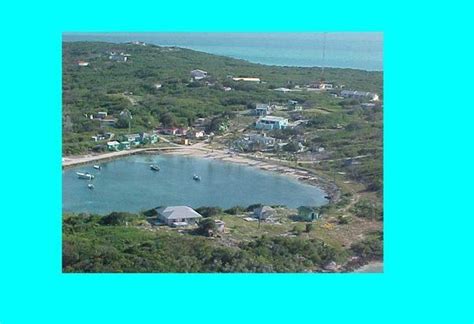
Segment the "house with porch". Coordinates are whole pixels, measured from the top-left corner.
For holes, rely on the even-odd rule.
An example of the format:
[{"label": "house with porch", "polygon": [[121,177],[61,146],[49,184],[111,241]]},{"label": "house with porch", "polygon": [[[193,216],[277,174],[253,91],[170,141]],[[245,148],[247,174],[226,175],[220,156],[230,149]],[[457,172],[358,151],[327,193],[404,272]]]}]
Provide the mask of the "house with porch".
[{"label": "house with porch", "polygon": [[182,226],[194,225],[203,217],[193,209],[187,206],[163,206],[155,209],[158,215],[157,218],[157,223],[175,227]]}]

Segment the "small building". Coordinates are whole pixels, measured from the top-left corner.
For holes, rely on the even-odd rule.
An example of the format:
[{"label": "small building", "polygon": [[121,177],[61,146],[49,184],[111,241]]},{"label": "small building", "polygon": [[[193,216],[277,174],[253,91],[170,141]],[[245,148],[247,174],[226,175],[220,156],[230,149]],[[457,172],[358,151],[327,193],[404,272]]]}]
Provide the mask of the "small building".
[{"label": "small building", "polygon": [[181,137],[181,144],[184,145],[190,145],[190,143],[189,139],[183,137],[182,139]]},{"label": "small building", "polygon": [[223,90],[226,92],[230,91],[233,89],[230,87],[223,87]]},{"label": "small building", "polygon": [[282,117],[270,116],[260,118],[255,125],[257,129],[271,130],[280,129],[284,129],[288,127],[288,119]]},{"label": "small building", "polygon": [[111,141],[107,142],[107,149],[110,151],[118,151],[119,149],[120,143],[117,141]]},{"label": "small building", "polygon": [[125,142],[129,142],[131,146],[139,145],[141,142],[141,135],[139,134],[126,134],[128,135],[123,135],[122,139],[123,138]]},{"label": "small building", "polygon": [[190,207],[186,206],[170,206],[166,207],[159,207],[155,209],[158,215],[158,222],[163,223],[169,226],[182,226],[193,225],[203,217]]},{"label": "small building", "polygon": [[332,90],[334,87],[332,83],[322,82],[317,82],[310,85],[309,84],[309,88],[317,89],[322,90]]},{"label": "small building", "polygon": [[204,137],[205,136],[205,132],[202,130],[193,130],[195,131],[187,132],[187,137],[193,139],[199,139]]},{"label": "small building", "polygon": [[370,108],[374,108],[376,105],[373,103],[363,103],[359,106],[361,106],[361,108],[366,108],[364,109]]},{"label": "small building", "polygon": [[260,78],[250,77],[232,77],[233,81],[237,81],[254,82],[261,82]]},{"label": "small building", "polygon": [[265,220],[275,215],[275,211],[272,207],[268,206],[261,206],[263,207],[256,208],[254,211],[254,217],[260,220]]},{"label": "small building", "polygon": [[190,72],[193,80],[201,80],[207,77],[208,76],[208,72],[202,70],[196,69]]},{"label": "small building", "polygon": [[260,116],[265,116],[270,113],[271,109],[269,104],[257,103],[256,106],[255,111],[255,115]]},{"label": "small building", "polygon": [[152,134],[146,133],[141,133],[140,136],[140,143],[143,144],[155,144],[159,139],[157,135],[153,133]]},{"label": "small building", "polygon": [[118,149],[121,150],[129,150],[131,147],[130,142],[126,141],[121,141],[119,144]]},{"label": "small building", "polygon": [[312,221],[320,219],[320,215],[319,211],[317,207],[305,206],[301,206],[297,208],[298,212],[298,219],[302,221]]},{"label": "small building", "polygon": [[225,230],[225,222],[221,220],[214,220],[214,221],[216,225],[216,231],[220,233],[223,233]]},{"label": "small building", "polygon": [[83,67],[89,66],[89,62],[83,61],[79,61],[78,60],[77,65]]}]

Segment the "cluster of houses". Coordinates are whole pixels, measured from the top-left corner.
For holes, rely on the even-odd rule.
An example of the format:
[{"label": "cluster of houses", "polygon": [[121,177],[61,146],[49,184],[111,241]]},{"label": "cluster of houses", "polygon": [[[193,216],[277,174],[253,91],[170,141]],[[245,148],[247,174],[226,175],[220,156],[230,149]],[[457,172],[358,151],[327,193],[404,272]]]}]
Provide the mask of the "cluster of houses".
[{"label": "cluster of houses", "polygon": [[107,141],[107,149],[110,151],[115,151],[126,150],[130,149],[135,146],[140,145],[152,144],[157,143],[159,139],[157,134],[153,133],[142,133],[138,134],[132,134],[122,135],[119,140]]},{"label": "cluster of houses", "polygon": [[130,54],[127,54],[123,52],[120,52],[120,53],[112,51],[112,52],[109,53],[109,60],[117,62],[126,62],[129,60]]},{"label": "cluster of houses", "polygon": [[342,90],[340,94],[342,98],[346,98],[363,99],[361,100],[367,99],[371,101],[379,101],[379,96],[375,93],[362,91],[346,90]]},{"label": "cluster of houses", "polygon": [[[187,206],[161,206],[154,209],[156,210],[157,218],[156,225],[167,225],[171,227],[181,227],[197,225],[203,216],[192,208]],[[246,220],[251,221],[259,220],[260,221],[267,221],[271,220],[277,216],[275,209],[269,206],[261,206],[254,209],[250,217],[243,218]],[[295,218],[301,221],[314,221],[320,219],[321,216],[317,207],[307,206],[302,206],[297,209],[298,213]],[[224,232],[225,228],[225,223],[221,220],[215,220],[217,232]]]},{"label": "cluster of houses", "polygon": [[206,132],[202,129],[189,129],[181,127],[172,127],[170,128],[158,128],[157,130],[160,134],[176,136],[181,138],[181,144],[188,145],[190,144],[189,140],[194,139],[194,140],[198,140],[206,138],[213,135],[214,134],[206,134]]},{"label": "cluster of houses", "polygon": [[268,151],[273,150],[277,141],[276,139],[265,134],[246,134],[240,138],[233,143],[234,148],[238,150],[243,152],[254,151]]}]

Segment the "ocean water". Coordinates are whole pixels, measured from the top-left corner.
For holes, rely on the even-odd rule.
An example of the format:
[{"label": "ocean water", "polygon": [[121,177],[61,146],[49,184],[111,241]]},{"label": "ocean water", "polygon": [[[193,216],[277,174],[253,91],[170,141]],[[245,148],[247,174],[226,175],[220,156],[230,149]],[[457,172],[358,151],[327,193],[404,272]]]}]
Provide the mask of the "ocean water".
[{"label": "ocean water", "polygon": [[[240,205],[245,206],[257,203],[272,205],[281,204],[293,208],[303,205],[318,206],[325,204],[324,192],[316,187],[301,183],[292,178],[246,166],[226,162],[197,158],[168,155],[135,155],[101,164],[102,170],[96,170],[91,166],[81,166],[64,170],[62,176],[63,212],[90,212],[103,214],[115,211],[137,212],[163,205],[186,205],[196,208],[202,206],[218,206],[224,208]],[[95,179],[91,181],[96,187],[92,190],[87,187],[89,181],[78,179],[76,171],[85,171],[95,174]],[[160,164],[160,172],[151,171],[149,165],[155,163]],[[197,174],[202,178],[199,182],[192,180],[193,174]]]},{"label": "ocean water", "polygon": [[357,32],[299,33],[207,33],[197,32],[195,33],[63,33],[63,41],[103,41],[119,43],[133,41],[143,41],[147,43],[163,46],[176,46],[246,60],[252,62],[270,65],[311,67],[316,66],[348,68],[383,71],[383,34],[374,32]]}]

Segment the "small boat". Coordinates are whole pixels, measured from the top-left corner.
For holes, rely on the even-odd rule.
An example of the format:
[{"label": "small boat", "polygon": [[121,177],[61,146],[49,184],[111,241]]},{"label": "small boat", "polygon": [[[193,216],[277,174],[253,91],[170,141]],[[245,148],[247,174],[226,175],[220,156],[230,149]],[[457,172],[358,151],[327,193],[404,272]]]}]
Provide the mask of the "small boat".
[{"label": "small boat", "polygon": [[160,171],[160,169],[158,165],[150,165],[150,169],[154,171]]},{"label": "small boat", "polygon": [[324,198],[330,200],[333,198],[329,195],[324,196]]},{"label": "small boat", "polygon": [[93,168],[99,170],[101,170],[101,166],[99,165],[94,165]]},{"label": "small boat", "polygon": [[94,185],[92,184],[88,184],[88,188],[90,189],[94,189]]},{"label": "small boat", "polygon": [[193,175],[193,180],[198,181],[202,180],[201,179],[198,175],[194,174],[196,175]]},{"label": "small boat", "polygon": [[90,180],[94,179],[94,175],[91,174],[87,172],[76,172],[77,175],[79,179],[85,179]]}]

